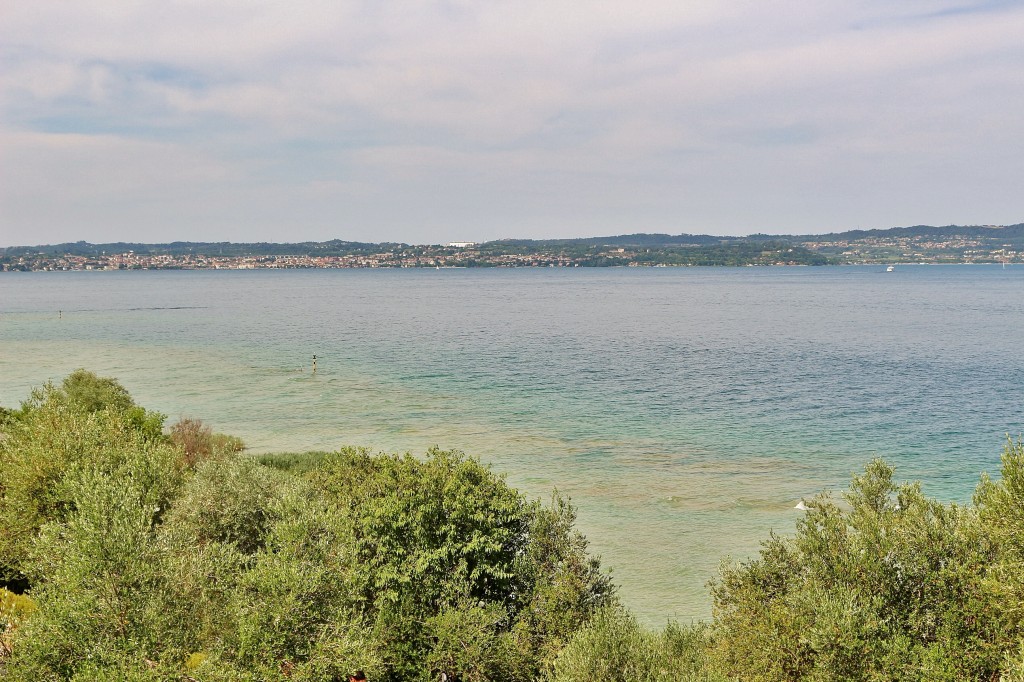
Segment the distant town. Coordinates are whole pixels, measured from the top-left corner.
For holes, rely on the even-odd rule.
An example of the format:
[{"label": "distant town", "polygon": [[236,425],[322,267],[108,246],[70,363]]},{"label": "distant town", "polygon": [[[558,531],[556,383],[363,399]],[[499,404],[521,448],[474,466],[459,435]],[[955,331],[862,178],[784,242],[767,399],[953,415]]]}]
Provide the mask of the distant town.
[{"label": "distant town", "polygon": [[747,237],[642,234],[561,240],[500,240],[480,243],[456,241],[440,245],[376,244],[336,240],[288,244],[175,242],[168,244],[90,244],[85,242],[0,249],[0,271],[73,271],[96,270],[365,268],[550,267],[787,266],[840,264],[959,263],[1024,263],[1024,224],[1007,226],[921,226],[803,236],[752,235]]}]

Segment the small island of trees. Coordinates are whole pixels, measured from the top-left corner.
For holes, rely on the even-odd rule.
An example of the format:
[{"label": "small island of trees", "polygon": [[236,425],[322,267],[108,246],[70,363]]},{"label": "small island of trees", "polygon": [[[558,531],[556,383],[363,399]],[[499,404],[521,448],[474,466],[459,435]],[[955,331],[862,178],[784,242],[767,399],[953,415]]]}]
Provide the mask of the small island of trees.
[{"label": "small island of trees", "polygon": [[0,408],[0,680],[235,682],[267,680],[330,682],[361,668],[370,680],[495,682],[623,680],[1024,680],[1024,443],[1007,442],[1000,480],[982,478],[972,505],[946,505],[926,498],[918,484],[896,484],[891,466],[872,461],[839,501],[825,494],[810,500],[793,536],[769,536],[756,559],[726,564],[711,585],[713,621],[646,630],[621,603],[611,580],[574,526],[574,507],[556,492],[547,504],[529,500],[480,462],[457,451],[430,450],[423,458],[347,448],[334,452],[251,456],[237,438],[214,433],[200,421],[186,418],[165,429],[165,416],[140,407],[117,381],[81,370],[35,391],[16,409]]}]

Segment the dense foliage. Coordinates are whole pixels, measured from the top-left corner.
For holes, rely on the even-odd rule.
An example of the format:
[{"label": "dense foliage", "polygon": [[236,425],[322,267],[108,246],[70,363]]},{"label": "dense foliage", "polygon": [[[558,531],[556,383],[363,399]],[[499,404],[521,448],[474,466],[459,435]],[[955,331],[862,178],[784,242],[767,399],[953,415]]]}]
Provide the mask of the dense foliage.
[{"label": "dense foliage", "polygon": [[712,585],[714,620],[703,625],[646,630],[616,601],[612,585],[574,529],[574,509],[556,494],[548,505],[529,501],[484,466],[458,452],[432,450],[422,458],[346,449],[337,452],[253,457],[239,454],[241,444],[189,418],[163,430],[163,416],[138,407],[119,383],[78,370],[59,385],[46,385],[17,408],[0,411],[0,567],[6,589],[0,589],[0,678],[18,680],[332,681],[363,668],[371,680],[435,680],[515,682],[793,680],[1024,680],[1024,442],[1007,442],[999,479],[982,478],[972,506],[947,505],[925,498],[918,484],[897,484],[890,466],[873,461],[838,502],[825,494],[811,500],[792,537],[771,536],[756,559],[724,566]]},{"label": "dense foliage", "polygon": [[871,462],[863,475],[856,476],[842,506],[823,495],[811,501],[794,537],[770,537],[757,560],[737,566],[726,566],[713,588],[715,611],[713,656],[722,671],[745,680],[994,680],[1003,672],[1020,669],[1024,630],[1024,575],[1021,571],[1021,549],[1024,545],[1024,453],[1021,443],[1009,442],[1004,454],[1002,481],[981,480],[974,507],[940,504],[923,496],[919,484],[894,484],[892,469],[881,461]]},{"label": "dense foliage", "polygon": [[[48,385],[32,393],[19,410],[7,410],[0,425],[0,529],[0,581],[23,581],[28,553],[43,523],[63,521],[74,504],[64,478],[86,469],[113,470],[122,466],[126,460],[142,454],[155,459],[167,456],[168,447],[161,434],[164,416],[137,406],[123,387],[114,380],[99,378],[81,369],[68,376],[60,386]],[[163,483],[172,490],[178,478],[176,474]]]},{"label": "dense foliage", "polygon": [[549,506],[528,501],[488,469],[461,453],[431,450],[424,459],[351,450],[304,456],[299,467],[286,457],[270,466],[237,453],[238,443],[188,419],[162,433],[162,416],[139,409],[117,382],[78,371],[59,386],[47,386],[5,417],[0,445],[0,517],[5,525],[0,565],[31,586],[29,605],[3,606],[11,615],[3,625],[7,678],[19,680],[174,679],[210,680],[334,680],[355,669],[365,669],[373,679],[429,680],[444,672],[453,680],[532,680],[548,671],[565,642],[599,609],[615,603],[613,588],[575,529],[573,507],[556,495]]}]

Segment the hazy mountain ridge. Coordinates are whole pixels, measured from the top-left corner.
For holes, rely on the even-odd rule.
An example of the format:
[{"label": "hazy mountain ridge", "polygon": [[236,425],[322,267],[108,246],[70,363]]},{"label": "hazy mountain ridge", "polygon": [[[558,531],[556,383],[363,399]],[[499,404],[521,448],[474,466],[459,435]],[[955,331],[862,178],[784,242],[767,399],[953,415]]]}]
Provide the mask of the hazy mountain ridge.
[{"label": "hazy mountain ridge", "polygon": [[[1024,239],[1024,222],[1012,225],[1000,226],[987,225],[981,226],[960,226],[956,225],[940,226],[931,226],[923,225],[866,230],[855,230],[817,235],[809,235],[793,236],[788,238],[800,241],[831,240],[856,240],[870,238],[903,237],[926,237],[930,236],[947,238],[957,236],[981,238],[997,238]],[[751,237],[762,237],[766,235],[753,235]]]}]

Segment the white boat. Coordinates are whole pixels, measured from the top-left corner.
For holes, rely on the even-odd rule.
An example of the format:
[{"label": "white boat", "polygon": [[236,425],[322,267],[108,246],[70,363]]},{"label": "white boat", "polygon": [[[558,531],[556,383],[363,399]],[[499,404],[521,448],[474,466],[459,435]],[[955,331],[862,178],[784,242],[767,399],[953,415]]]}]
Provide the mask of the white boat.
[{"label": "white boat", "polygon": [[895,269],[895,265],[890,265],[886,267],[886,272],[893,272]]}]

